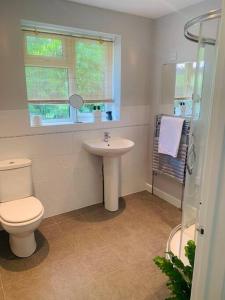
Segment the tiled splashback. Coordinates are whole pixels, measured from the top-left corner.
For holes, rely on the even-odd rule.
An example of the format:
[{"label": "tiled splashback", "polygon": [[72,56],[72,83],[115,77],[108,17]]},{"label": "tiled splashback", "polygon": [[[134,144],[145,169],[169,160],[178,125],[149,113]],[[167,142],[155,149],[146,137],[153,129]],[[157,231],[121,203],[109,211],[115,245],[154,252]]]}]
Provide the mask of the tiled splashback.
[{"label": "tiled splashback", "polygon": [[[35,128],[37,132],[26,132],[24,128],[17,127],[13,123],[9,129],[5,124],[5,131],[1,125],[0,152],[0,159],[23,157],[28,157],[32,159],[33,163],[32,171],[33,173],[34,193],[42,202],[45,207],[47,217],[97,203],[102,201],[103,197],[102,180],[102,161],[101,157],[94,156],[88,153],[83,149],[82,144],[84,140],[103,137],[104,128],[98,128],[94,126],[85,128],[69,128],[69,132],[63,132],[66,127],[57,127],[58,133],[50,132],[53,128]],[[112,136],[126,137],[134,141],[136,145],[132,151],[121,158],[121,177],[120,194],[125,195],[131,193],[140,191],[145,189],[146,175],[149,167],[148,164],[149,127],[148,123],[149,115],[149,107],[140,107],[136,106],[136,115],[132,108],[124,108],[125,114],[122,110],[123,117],[123,121],[108,124],[107,128],[110,132]]]},{"label": "tiled splashback", "polygon": [[150,105],[136,105],[134,106],[121,106],[120,121],[114,121],[98,123],[83,123],[49,126],[34,127],[30,127],[29,120],[28,112],[26,109],[16,110],[0,110],[0,138],[5,137],[9,137],[29,135],[42,134],[48,133],[76,131],[87,130],[92,130],[104,128],[111,128],[132,125],[140,125],[149,123],[150,115]]}]

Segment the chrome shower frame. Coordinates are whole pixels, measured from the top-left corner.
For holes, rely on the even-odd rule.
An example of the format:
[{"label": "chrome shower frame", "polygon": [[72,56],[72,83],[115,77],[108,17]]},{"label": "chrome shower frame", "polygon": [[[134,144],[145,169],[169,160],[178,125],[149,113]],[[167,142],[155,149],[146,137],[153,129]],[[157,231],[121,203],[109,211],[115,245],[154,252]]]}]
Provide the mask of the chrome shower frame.
[{"label": "chrome shower frame", "polygon": [[[221,14],[222,10],[220,9],[216,9],[218,10],[214,10],[210,11],[207,13],[197,17],[187,22],[184,27],[184,36],[189,40],[198,43],[199,41],[199,36],[198,36],[194,34],[189,31],[189,28],[197,24],[201,24],[203,22],[221,18]],[[216,44],[216,40],[212,38],[205,37],[201,39],[201,42],[207,44],[211,45],[215,45]]]},{"label": "chrome shower frame", "polygon": [[[216,45],[216,39],[209,37],[205,36],[201,37],[195,34],[190,31],[193,25],[200,25],[200,33],[201,31],[201,25],[205,22],[217,19],[220,19],[222,14],[222,10],[220,9],[215,9],[217,10],[212,10],[207,13],[204,14],[194,18],[187,22],[184,27],[184,34],[185,38],[193,42],[200,44],[201,47],[204,47],[204,45],[212,45],[212,46]],[[181,237],[178,256],[181,257],[182,243],[182,224],[180,224],[174,228],[171,232],[167,242],[166,250],[167,252],[172,250],[171,247],[171,242],[174,236],[177,232],[181,231]],[[170,258],[167,254],[167,258],[170,259]]]}]

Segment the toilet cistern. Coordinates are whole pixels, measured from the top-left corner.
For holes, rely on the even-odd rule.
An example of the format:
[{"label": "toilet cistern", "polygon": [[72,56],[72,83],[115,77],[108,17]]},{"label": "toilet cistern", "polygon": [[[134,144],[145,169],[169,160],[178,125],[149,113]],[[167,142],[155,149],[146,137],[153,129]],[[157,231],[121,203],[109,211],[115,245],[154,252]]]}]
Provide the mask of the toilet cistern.
[{"label": "toilet cistern", "polygon": [[[110,138],[109,134],[108,132],[104,132],[104,140],[92,140],[83,142],[84,147],[89,153],[103,157],[104,181],[104,198],[105,208],[110,211],[117,211],[119,207],[119,177],[120,157],[131,150],[135,145],[133,141],[124,138]],[[111,139],[109,143],[109,138]]]}]

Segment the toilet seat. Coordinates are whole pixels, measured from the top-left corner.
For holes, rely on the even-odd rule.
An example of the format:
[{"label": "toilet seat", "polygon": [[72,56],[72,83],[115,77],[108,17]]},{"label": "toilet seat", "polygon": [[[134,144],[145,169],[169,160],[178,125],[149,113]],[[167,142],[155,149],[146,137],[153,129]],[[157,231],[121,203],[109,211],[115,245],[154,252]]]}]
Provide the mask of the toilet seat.
[{"label": "toilet seat", "polygon": [[43,215],[43,210],[44,210],[43,206],[40,201],[36,198],[31,196],[32,197],[28,197],[24,198],[1,203],[0,210],[0,218],[1,218],[3,222],[11,223],[12,224],[25,223],[33,220],[38,218],[41,215]]}]

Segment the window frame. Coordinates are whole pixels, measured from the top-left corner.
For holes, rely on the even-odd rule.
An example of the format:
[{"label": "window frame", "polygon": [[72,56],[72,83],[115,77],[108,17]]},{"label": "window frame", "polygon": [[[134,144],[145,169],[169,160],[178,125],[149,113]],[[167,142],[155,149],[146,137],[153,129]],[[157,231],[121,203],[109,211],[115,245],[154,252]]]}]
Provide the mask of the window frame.
[{"label": "window frame", "polygon": [[[41,56],[35,55],[29,55],[26,50],[27,49],[26,42],[26,36],[36,35],[36,33],[31,31],[24,31],[23,35],[24,45],[24,66],[44,67],[57,68],[63,68],[67,69],[68,75],[68,94],[74,94],[75,89],[75,85],[73,80],[74,62],[72,59],[72,55],[68,53],[69,49],[72,53],[72,48],[70,49],[71,45],[69,45],[70,41],[68,38],[51,33],[42,33],[38,32],[39,37],[49,37],[53,38],[54,36],[62,41],[62,57]],[[69,118],[63,119],[56,119],[42,120],[43,125],[74,123],[76,122],[75,113],[75,109],[69,104],[68,100],[64,99],[46,100],[28,100],[27,98],[27,103],[35,105],[46,104],[46,105],[51,104],[61,104],[66,103],[69,107]]]},{"label": "window frame", "polygon": [[[71,124],[75,122],[76,122],[75,111],[75,109],[67,103],[65,103],[66,104],[68,104],[69,108],[69,117],[67,118],[54,119],[50,119],[44,120],[42,118],[42,124],[44,125],[48,125],[67,124]],[[64,104],[64,103],[53,103],[49,102],[39,103],[41,102],[33,103],[36,101],[27,102],[28,104],[39,105],[43,104],[43,105],[60,104]],[[29,112],[29,113],[31,117],[33,115]],[[29,107],[28,106],[28,111],[29,111]]]},{"label": "window frame", "polygon": [[[97,100],[98,102],[102,102],[112,110],[114,115],[114,120],[119,120],[120,116],[120,107],[121,85],[121,37],[120,35],[97,32],[93,31],[61,26],[53,25],[30,21],[22,20],[21,25],[22,30],[26,30],[28,35],[32,35],[32,30],[35,36],[35,29],[42,37],[50,36],[51,38],[55,35],[57,39],[61,39],[62,43],[62,57],[58,57],[29,55],[26,50],[24,51],[25,59],[25,66],[56,67],[64,67],[68,69],[68,76],[69,94],[73,94],[75,91],[75,81],[73,80],[74,76],[75,63],[69,61],[68,57],[72,57],[75,61],[75,55],[67,56],[66,49],[72,49],[74,55],[75,46],[74,42],[73,48],[64,45],[73,39],[70,38],[90,38],[96,40],[108,41],[112,42],[112,101]],[[65,119],[42,120],[43,125],[54,125],[73,124],[77,122],[75,109],[70,106],[70,117]],[[27,98],[27,103],[37,105],[42,103],[53,104],[52,100],[29,101]],[[26,40],[23,35],[24,49],[27,49]],[[68,100],[59,99],[61,103],[67,104]],[[95,101],[86,100],[85,103],[95,103]],[[84,123],[94,122],[92,120],[85,120]],[[59,101],[54,102],[57,104]]]}]

